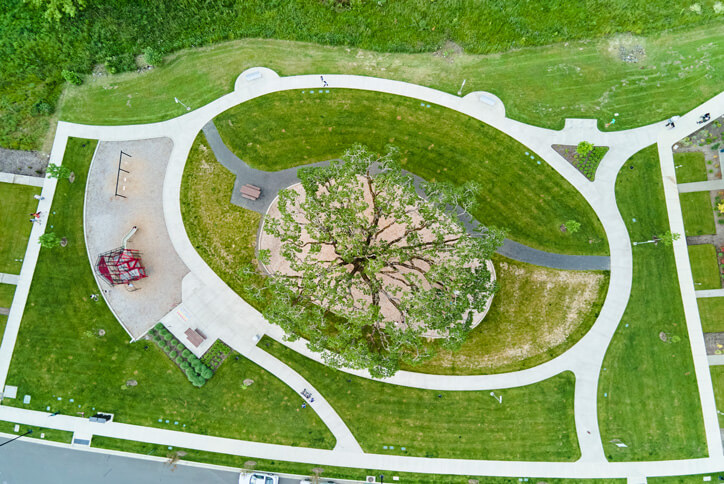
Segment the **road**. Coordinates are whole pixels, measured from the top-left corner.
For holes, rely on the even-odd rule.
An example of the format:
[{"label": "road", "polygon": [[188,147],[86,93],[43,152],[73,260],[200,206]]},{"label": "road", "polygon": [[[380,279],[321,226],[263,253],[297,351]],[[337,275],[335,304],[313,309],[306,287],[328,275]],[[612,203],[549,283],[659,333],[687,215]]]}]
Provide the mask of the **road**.
[{"label": "road", "polygon": [[[239,473],[220,469],[210,469],[181,464],[172,465],[162,462],[52,446],[36,443],[31,440],[18,440],[0,448],[0,484],[129,484],[238,484]],[[299,484],[299,478],[281,478],[279,484]],[[0,437],[0,444],[9,439]]]}]

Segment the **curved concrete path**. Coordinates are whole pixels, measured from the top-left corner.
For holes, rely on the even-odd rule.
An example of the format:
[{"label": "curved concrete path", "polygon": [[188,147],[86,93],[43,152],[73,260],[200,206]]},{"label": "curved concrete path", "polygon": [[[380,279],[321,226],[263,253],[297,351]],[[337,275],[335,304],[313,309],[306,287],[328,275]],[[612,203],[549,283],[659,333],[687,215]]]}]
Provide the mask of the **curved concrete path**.
[{"label": "curved concrete path", "polygon": [[[696,326],[689,326],[700,390],[710,458],[679,461],[608,463],[603,452],[597,418],[597,391],[599,371],[607,348],[628,302],[632,279],[632,253],[627,231],[616,205],[614,188],[617,173],[628,158],[660,137],[669,142],[663,122],[626,131],[603,133],[597,129],[595,120],[568,120],[563,130],[555,131],[527,125],[505,117],[503,109],[493,108],[479,99],[480,93],[472,93],[462,98],[421,86],[391,80],[357,76],[324,74],[331,87],[371,90],[407,96],[451,108],[478,119],[515,138],[534,151],[576,187],[597,213],[608,236],[611,258],[611,275],[607,299],[593,328],[571,349],[553,360],[531,369],[499,375],[477,376],[440,376],[400,372],[386,382],[423,388],[474,390],[522,386],[549,378],[563,371],[573,371],[576,376],[575,401],[575,420],[582,458],[574,463],[491,461],[419,458],[297,448],[231,440],[120,424],[117,433],[107,430],[102,434],[147,441],[175,441],[179,445],[210,450],[223,444],[224,451],[259,457],[358,467],[394,469],[401,471],[502,476],[521,475],[548,477],[620,477],[646,475],[673,475],[714,471],[724,467],[712,390],[704,388],[706,381],[700,359]],[[257,362],[263,366],[274,367],[276,359],[267,353],[250,350],[260,334],[267,333],[278,338],[277,330],[225,285],[197,254],[185,233],[180,208],[179,194],[184,165],[195,136],[209,120],[234,105],[271,92],[319,87],[319,74],[281,78],[268,68],[253,68],[239,76],[233,92],[183,116],[159,123],[129,126],[88,126],[59,122],[58,134],[110,140],[124,140],[171,136],[175,143],[164,182],[164,217],[174,248],[192,273],[204,286],[201,291],[209,292],[227,317],[220,330],[231,337],[227,342],[242,352],[259,358]],[[598,169],[595,182],[590,182],[551,148],[551,144],[576,144],[583,139],[611,147]],[[21,422],[35,420],[38,413],[0,407],[0,418]],[[718,115],[724,112],[724,95],[720,95],[699,107]],[[699,109],[681,117],[676,126],[693,125]],[[318,355],[299,347],[300,352],[318,360]],[[681,247],[677,247],[677,268],[685,257],[680,255]],[[64,145],[57,137],[54,147]],[[690,309],[685,302],[688,323]],[[680,136],[687,133],[677,128]]]},{"label": "curved concrete path", "polygon": [[[231,196],[231,203],[264,215],[280,190],[299,182],[297,172],[300,167],[296,167],[272,172],[256,169],[251,167],[230,150],[221,137],[212,119],[202,128],[207,141],[219,162],[230,171],[236,175],[234,187]],[[610,270],[610,258],[605,256],[571,255],[547,252],[529,247],[525,245],[506,238],[497,253],[514,260],[555,269],[576,270]],[[241,196],[240,191],[242,186],[248,183],[262,187],[262,193],[258,200],[250,200]],[[306,165],[305,167],[326,165],[330,160]],[[423,180],[419,177],[415,176],[415,180]]]}]

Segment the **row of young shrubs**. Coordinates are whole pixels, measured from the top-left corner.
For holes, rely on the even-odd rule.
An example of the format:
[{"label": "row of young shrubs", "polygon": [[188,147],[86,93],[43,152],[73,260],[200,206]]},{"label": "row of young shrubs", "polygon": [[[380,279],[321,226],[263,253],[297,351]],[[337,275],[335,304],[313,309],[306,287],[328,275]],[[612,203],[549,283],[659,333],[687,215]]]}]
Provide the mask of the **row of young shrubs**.
[{"label": "row of young shrubs", "polygon": [[213,370],[206,365],[180,342],[164,327],[162,323],[158,323],[149,333],[150,338],[173,360],[186,375],[188,379],[194,386],[199,387],[203,386],[213,375]]}]

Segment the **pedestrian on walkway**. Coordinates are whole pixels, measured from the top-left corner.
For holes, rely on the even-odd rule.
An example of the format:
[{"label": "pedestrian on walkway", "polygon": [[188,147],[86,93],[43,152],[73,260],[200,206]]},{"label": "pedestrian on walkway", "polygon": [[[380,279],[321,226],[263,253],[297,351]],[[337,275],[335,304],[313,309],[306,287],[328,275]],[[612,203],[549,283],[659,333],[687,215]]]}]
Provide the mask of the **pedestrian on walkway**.
[{"label": "pedestrian on walkway", "polygon": [[34,198],[39,201],[42,200],[44,200],[45,197],[42,196],[38,194],[37,194],[33,196],[35,197]]},{"label": "pedestrian on walkway", "polygon": [[323,87],[327,87],[328,85],[327,80],[326,82],[323,75],[321,76],[320,77],[320,78],[323,83]]},{"label": "pedestrian on walkway", "polygon": [[697,120],[697,124],[702,124],[710,120],[710,113],[705,113],[704,115],[700,116],[700,118],[698,122]]}]

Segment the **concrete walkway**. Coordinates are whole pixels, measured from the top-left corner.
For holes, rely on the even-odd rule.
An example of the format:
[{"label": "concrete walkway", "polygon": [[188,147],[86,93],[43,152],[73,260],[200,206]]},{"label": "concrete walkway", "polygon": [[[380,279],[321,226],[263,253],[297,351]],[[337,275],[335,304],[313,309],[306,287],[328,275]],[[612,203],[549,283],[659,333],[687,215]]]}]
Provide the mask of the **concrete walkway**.
[{"label": "concrete walkway", "polygon": [[[708,472],[724,467],[711,385],[688,261],[684,241],[675,244],[675,252],[702,403],[710,458],[681,461],[610,463],[605,458],[598,426],[597,403],[598,377],[606,350],[628,302],[632,280],[632,255],[627,229],[617,209],[614,190],[617,173],[630,156],[659,140],[660,151],[667,151],[671,162],[661,155],[672,231],[683,232],[670,145],[687,133],[700,108],[678,120],[676,130],[666,131],[662,122],[631,130],[605,133],[597,130],[595,120],[567,120],[564,130],[556,131],[531,126],[505,117],[503,109],[497,109],[480,100],[481,93],[472,93],[462,98],[425,87],[397,81],[359,76],[323,74],[332,88],[362,89],[407,96],[451,108],[480,120],[520,141],[547,162],[580,192],[597,213],[607,234],[611,256],[608,294],[598,318],[589,332],[564,354],[535,368],[499,375],[453,377],[400,372],[386,382],[424,388],[471,390],[517,387],[544,380],[563,371],[573,371],[576,377],[574,404],[576,429],[582,457],[574,463],[491,461],[420,458],[298,448],[232,440],[115,423],[83,430],[97,434],[173,445],[259,457],[355,467],[395,469],[400,471],[484,475],[522,475],[546,477],[621,477],[645,475],[673,475]],[[222,302],[223,319],[215,321],[219,335],[234,331],[233,347],[266,368],[275,368],[274,358],[249,344],[264,333],[279,338],[279,328],[268,324],[258,313],[228,288],[198,255],[186,235],[181,215],[179,191],[185,162],[196,134],[216,115],[237,104],[271,92],[319,87],[319,74],[280,78],[275,72],[264,68],[254,68],[242,73],[237,80],[233,92],[183,116],[159,123],[129,126],[88,126],[59,122],[53,154],[60,157],[68,135],[107,140],[126,140],[168,136],[175,141],[163,185],[163,214],[174,249],[201,284],[198,291]],[[596,172],[596,181],[590,182],[551,148],[552,144],[576,145],[581,139],[611,148]],[[0,407],[0,419],[24,422],[42,418],[35,412]],[[717,113],[724,112],[724,94],[704,103],[701,109]],[[65,417],[51,422],[53,426],[80,428],[87,424]],[[3,359],[8,359],[6,337],[0,350],[0,366],[4,380]],[[301,346],[304,342],[290,346],[313,358],[320,357]]]},{"label": "concrete walkway", "polygon": [[0,182],[4,183],[19,184],[33,186],[38,187],[42,187],[45,181],[45,178],[29,176],[25,175],[14,174],[5,172],[0,172]]},{"label": "concrete walkway", "polygon": [[[219,134],[212,119],[202,128],[207,141],[218,161],[225,167],[236,175],[234,187],[231,198],[231,203],[259,213],[265,214],[269,206],[276,197],[279,191],[299,182],[297,174],[298,167],[272,172],[252,168],[229,149]],[[571,255],[552,253],[532,248],[506,238],[497,253],[514,260],[556,269],[575,270],[610,270],[610,257],[603,256]],[[259,199],[255,200],[246,199],[240,195],[241,186],[248,183],[261,187],[262,193]],[[306,165],[304,167],[323,166],[328,164],[330,160]],[[413,175],[417,183],[423,181],[419,176]]]},{"label": "concrete walkway", "polygon": [[707,289],[705,290],[696,290],[694,295],[698,298],[717,297],[724,297],[724,289]]},{"label": "concrete walkway", "polygon": [[15,274],[1,273],[0,274],[0,284],[4,284],[17,285],[20,279],[20,276]]},{"label": "concrete walkway", "polygon": [[679,193],[687,193],[703,191],[724,190],[724,179],[717,180],[713,180],[697,182],[692,182],[688,183],[678,184],[677,188]]}]

